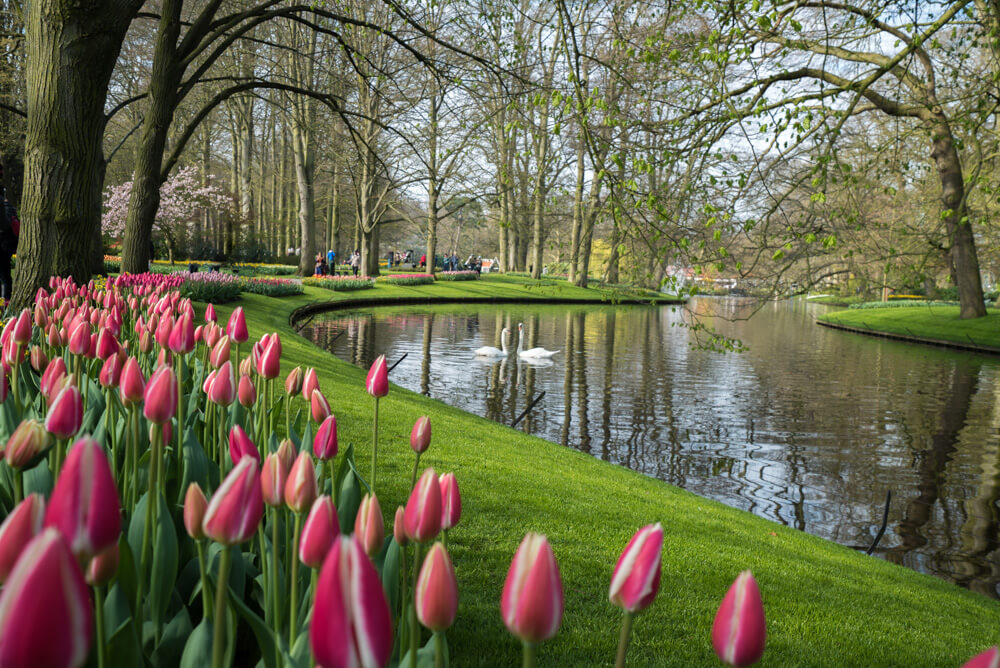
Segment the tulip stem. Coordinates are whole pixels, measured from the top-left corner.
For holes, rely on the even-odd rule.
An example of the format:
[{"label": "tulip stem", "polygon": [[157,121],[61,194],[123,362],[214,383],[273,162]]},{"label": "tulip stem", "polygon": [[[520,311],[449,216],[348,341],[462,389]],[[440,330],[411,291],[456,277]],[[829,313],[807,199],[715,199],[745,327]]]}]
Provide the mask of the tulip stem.
[{"label": "tulip stem", "polygon": [[633,620],[633,613],[626,611],[624,615],[620,636],[615,668],[624,668],[625,664],[625,659],[629,644]]},{"label": "tulip stem", "polygon": [[139,412],[137,406],[131,406],[131,441],[132,463],[131,486],[132,500],[131,507],[134,508],[138,502],[138,491],[137,487],[138,477],[138,463],[139,455],[138,451],[139,443]]},{"label": "tulip stem", "polygon": [[295,512],[295,516],[293,546],[293,553],[289,565],[291,573],[290,619],[289,626],[289,648],[293,647],[297,636],[297,616],[299,604],[298,597],[298,575],[297,568],[300,537],[302,520],[302,513]]},{"label": "tulip stem", "polygon": [[178,354],[175,357],[175,363],[177,367],[177,408],[176,415],[177,419],[176,442],[176,450],[175,455],[177,459],[176,472],[178,481],[183,481],[183,461],[182,452],[184,437],[184,397],[183,393],[184,375],[184,361],[182,355]]},{"label": "tulip stem", "polygon": [[435,650],[435,668],[444,668],[445,664],[444,657],[445,653],[444,644],[444,634],[440,632],[434,632]]},{"label": "tulip stem", "polygon": [[410,668],[416,668],[417,662],[417,654],[419,642],[419,630],[417,622],[415,593],[416,592],[420,561],[421,545],[419,542],[415,542],[415,546],[412,581],[413,607],[413,614],[410,620]]},{"label": "tulip stem", "polygon": [[229,574],[232,556],[229,546],[223,546],[221,553],[216,593],[214,622],[213,654],[212,668],[223,668],[226,642],[226,631],[228,624],[226,618],[226,610]]},{"label": "tulip stem", "polygon": [[523,655],[522,668],[534,668],[535,664],[535,647],[532,643],[524,642],[523,645]]},{"label": "tulip stem", "polygon": [[23,499],[23,468],[17,468],[14,472],[14,506],[19,505]]},{"label": "tulip stem", "polygon": [[[278,560],[277,556],[278,544],[278,522],[279,514],[276,507],[272,511],[271,534],[271,545],[272,551],[269,559],[271,572],[271,590],[274,620],[275,637],[279,636],[281,627],[280,620],[280,602],[281,598],[279,590],[281,583],[278,576]],[[275,642],[276,648],[276,665],[281,665],[280,658],[280,651]]]},{"label": "tulip stem", "polygon": [[202,592],[203,617],[211,620],[212,614],[212,594],[210,588],[210,583],[208,578],[207,567],[204,545],[204,540],[197,540],[196,542],[198,553]]},{"label": "tulip stem", "polygon": [[371,486],[371,492],[372,496],[376,496],[376,475],[377,457],[378,435],[378,419],[379,397],[375,396],[374,401],[373,440],[372,461]]},{"label": "tulip stem", "polygon": [[105,636],[104,601],[104,586],[94,586],[95,600],[96,640],[96,649],[98,664],[98,668],[105,668],[107,661],[107,652]]},{"label": "tulip stem", "polygon": [[286,394],[285,405],[286,438],[291,438],[291,417],[290,413],[292,394]]},{"label": "tulip stem", "polygon": [[420,458],[422,453],[418,452],[417,451],[416,455],[411,477],[411,490],[414,488],[416,483]]},{"label": "tulip stem", "polygon": [[12,365],[11,372],[11,379],[10,388],[12,392],[17,416],[20,416],[22,408],[20,398],[18,377],[20,364],[21,344],[16,345],[15,358]]},{"label": "tulip stem", "polygon": [[149,477],[142,540],[142,547],[140,555],[140,565],[135,609],[140,618],[140,629],[141,627],[141,614],[145,580],[149,564],[151,548],[159,496],[158,479],[158,462],[157,443],[161,440],[162,426],[154,422],[152,430]]}]

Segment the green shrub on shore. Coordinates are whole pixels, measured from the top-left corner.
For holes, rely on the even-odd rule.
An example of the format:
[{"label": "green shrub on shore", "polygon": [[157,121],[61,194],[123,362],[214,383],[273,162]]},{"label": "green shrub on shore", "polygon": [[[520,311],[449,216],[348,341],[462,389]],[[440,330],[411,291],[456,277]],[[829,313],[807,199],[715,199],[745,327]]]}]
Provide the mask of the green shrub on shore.
[{"label": "green shrub on shore", "polygon": [[392,274],[379,279],[379,281],[390,285],[405,286],[410,286],[432,284],[435,280],[434,276],[426,274]]},{"label": "green shrub on shore", "polygon": [[349,276],[327,276],[316,276],[306,277],[302,279],[303,285],[311,286],[333,291],[350,291],[370,288],[374,286],[374,279],[361,277]]},{"label": "green shrub on shore", "polygon": [[269,278],[239,277],[239,282],[241,289],[245,292],[260,294],[271,297],[284,297],[303,293],[303,287],[301,282],[289,279]]}]

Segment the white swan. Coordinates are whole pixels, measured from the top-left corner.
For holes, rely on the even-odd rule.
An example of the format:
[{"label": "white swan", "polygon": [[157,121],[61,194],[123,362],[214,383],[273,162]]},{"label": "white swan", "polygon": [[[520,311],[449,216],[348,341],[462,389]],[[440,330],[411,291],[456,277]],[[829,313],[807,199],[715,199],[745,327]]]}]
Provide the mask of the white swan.
[{"label": "white swan", "polygon": [[479,348],[474,351],[474,355],[481,357],[507,357],[509,353],[507,348],[507,344],[506,340],[509,333],[508,328],[504,327],[501,332],[501,342],[502,350],[492,346],[486,346]]},{"label": "white swan", "polygon": [[518,323],[518,330],[519,336],[517,349],[519,357],[529,359],[533,359],[550,358],[557,354],[560,350],[550,351],[541,347],[537,347],[526,350],[521,350],[521,347],[523,339],[523,323]]}]

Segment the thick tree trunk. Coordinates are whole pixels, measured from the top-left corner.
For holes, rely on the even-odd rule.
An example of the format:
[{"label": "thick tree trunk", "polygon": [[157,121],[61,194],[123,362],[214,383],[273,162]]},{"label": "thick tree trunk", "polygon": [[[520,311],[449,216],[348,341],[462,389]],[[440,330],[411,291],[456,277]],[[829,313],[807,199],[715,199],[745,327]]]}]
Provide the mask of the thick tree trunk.
[{"label": "thick tree trunk", "polygon": [[584,166],[584,134],[582,128],[577,137],[576,164],[576,182],[574,194],[573,214],[570,241],[570,253],[568,277],[569,282],[576,284],[577,280],[577,266],[579,260],[580,240],[583,222],[583,196],[585,171]]},{"label": "thick tree trunk", "polygon": [[110,77],[129,23],[141,5],[140,1],[78,0],[33,0],[27,7],[26,36],[27,125],[25,139],[25,172],[21,211],[23,224],[18,250],[18,264],[13,296],[14,306],[28,306],[37,288],[46,285],[49,274],[70,275],[83,282],[91,276],[91,250],[100,221],[104,168],[102,142],[105,125],[104,109]]}]

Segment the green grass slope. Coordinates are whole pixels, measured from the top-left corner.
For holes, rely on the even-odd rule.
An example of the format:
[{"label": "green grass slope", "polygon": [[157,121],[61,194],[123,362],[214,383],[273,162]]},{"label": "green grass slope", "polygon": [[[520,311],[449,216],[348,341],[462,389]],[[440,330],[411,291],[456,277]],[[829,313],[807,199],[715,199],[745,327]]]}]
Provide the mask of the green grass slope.
[{"label": "green grass slope", "polygon": [[[657,602],[635,620],[629,666],[719,666],[711,649],[710,628],[718,603],[740,570],[751,568],[761,587],[767,613],[768,643],[762,666],[954,666],[999,640],[1000,603],[944,582],[696,496],[675,487],[480,418],[394,386],[381,404],[379,494],[388,526],[397,505],[405,504],[413,459],[407,440],[414,420],[424,413],[432,418],[433,440],[420,464],[455,473],[462,491],[463,516],[448,538],[460,582],[460,611],[449,638],[453,666],[518,665],[521,649],[502,624],[498,604],[509,563],[523,535],[531,529],[548,535],[562,571],[566,612],[558,635],[539,649],[539,666],[612,666],[622,614],[606,598],[613,565],[634,531],[644,524],[661,521],[665,531],[662,585]],[[372,400],[364,391],[365,370],[355,368],[297,336],[287,322],[291,310],[316,300],[425,295],[440,299],[477,295],[593,298],[594,294],[557,281],[542,286],[527,280],[494,280],[404,288],[379,287],[350,295],[308,288],[304,296],[279,300],[249,294],[242,298],[253,338],[274,330],[283,336],[283,367],[314,366],[339,422],[342,450],[349,442],[356,447],[359,469],[367,477],[370,467]],[[217,309],[222,320],[234,305]]]},{"label": "green grass slope", "polygon": [[935,339],[941,341],[1000,348],[1000,309],[988,309],[987,317],[968,320],[958,319],[959,306],[937,306],[917,306],[902,308],[852,309],[827,313],[820,317],[820,321],[861,329],[920,338]]}]

